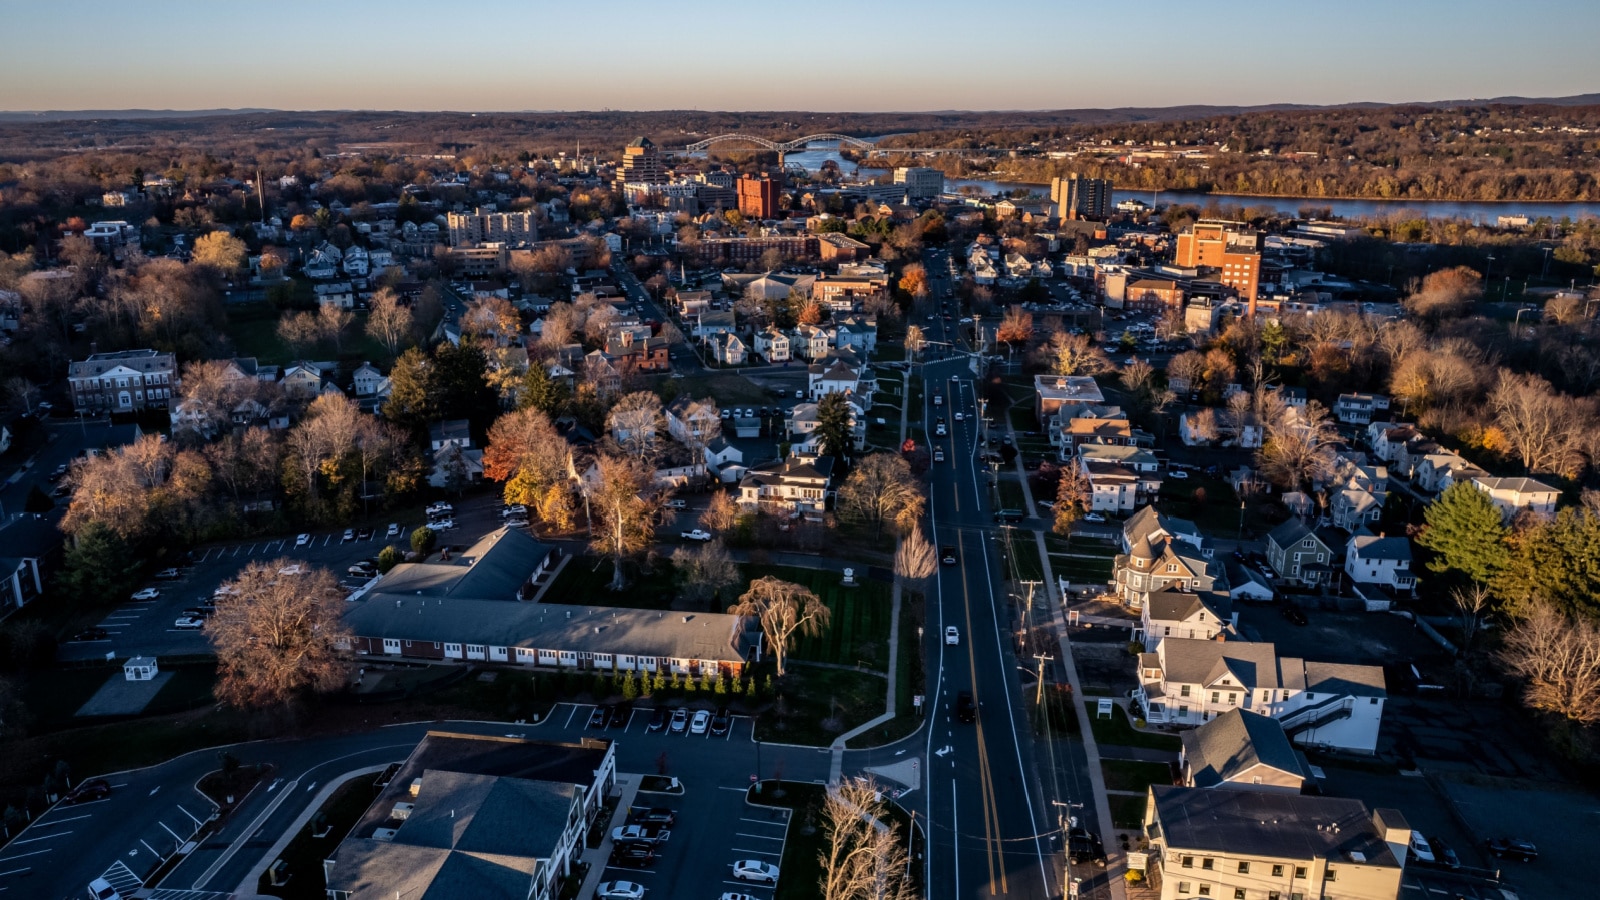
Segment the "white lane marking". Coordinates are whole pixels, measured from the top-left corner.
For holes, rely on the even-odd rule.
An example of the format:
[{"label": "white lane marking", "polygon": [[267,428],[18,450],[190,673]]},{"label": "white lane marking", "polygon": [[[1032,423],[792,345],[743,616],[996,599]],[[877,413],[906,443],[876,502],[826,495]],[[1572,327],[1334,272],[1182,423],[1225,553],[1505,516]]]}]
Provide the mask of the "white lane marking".
[{"label": "white lane marking", "polygon": [[32,871],[32,867],[24,867],[14,870],[0,871],[0,876],[2,876],[27,873]]},{"label": "white lane marking", "polygon": [[13,846],[47,840],[72,834],[72,830],[59,832],[34,838],[19,840],[14,840],[10,843]]},{"label": "white lane marking", "polygon": [[736,836],[758,839],[773,840],[783,841],[785,837],[779,836],[775,837],[769,836],[758,835],[740,832],[736,832]]},{"label": "white lane marking", "polygon": [[[956,788],[957,784],[954,776],[951,780],[952,795],[951,797],[952,803],[952,814],[951,821],[957,823],[960,821],[956,814],[957,792]],[[960,882],[959,869],[959,847],[953,846],[953,851],[951,857],[954,862],[955,871],[954,878],[954,883],[959,886]]]},{"label": "white lane marking", "polygon": [[197,828],[204,823],[187,811],[183,806],[179,805],[176,807],[186,816],[196,824]]},{"label": "white lane marking", "polygon": [[180,836],[163,822],[158,819],[158,824],[172,836],[180,845],[184,842],[184,838]]},{"label": "white lane marking", "polygon": [[47,848],[38,851],[34,851],[27,853],[17,854],[6,857],[0,857],[0,862],[4,862],[52,852],[52,849]]},{"label": "white lane marking", "polygon": [[781,852],[765,851],[733,847],[732,850],[737,853],[763,855],[775,857],[781,857]]},{"label": "white lane marking", "polygon": [[148,796],[154,796],[162,787],[158,785],[150,791]]},{"label": "white lane marking", "polygon": [[[39,828],[62,824],[69,822],[92,818],[88,815],[77,816],[53,820],[46,822],[36,820],[33,827]],[[43,816],[39,817],[42,821]]]},{"label": "white lane marking", "polygon": [[313,790],[317,786],[318,782],[313,781],[307,786],[306,791],[309,792]]}]

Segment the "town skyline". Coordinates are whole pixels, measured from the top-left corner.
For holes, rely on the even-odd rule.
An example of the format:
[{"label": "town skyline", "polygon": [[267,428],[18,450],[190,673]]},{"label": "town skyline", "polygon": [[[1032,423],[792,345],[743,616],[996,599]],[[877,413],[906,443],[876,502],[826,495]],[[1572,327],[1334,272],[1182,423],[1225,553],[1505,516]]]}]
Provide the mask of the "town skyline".
[{"label": "town skyline", "polygon": [[[568,38],[586,24],[578,11],[494,2],[454,25],[467,33],[476,22],[493,22],[496,34],[525,35],[529,46],[490,51],[491,69],[446,62],[464,49],[433,44],[441,32],[422,27],[433,10],[408,1],[385,8],[383,17],[292,2],[267,21],[191,3],[90,4],[90,14],[67,21],[42,8],[15,10],[7,22],[16,44],[0,65],[0,108],[6,111],[235,108],[454,111],[697,110],[916,111],[1436,102],[1479,98],[1568,96],[1600,84],[1600,64],[1585,52],[1584,38],[1600,27],[1600,9],[1567,0],[1546,0],[1509,21],[1490,3],[1418,3],[1397,7],[1369,2],[1287,11],[1251,3],[1227,16],[1193,17],[1175,3],[1153,3],[1137,24],[1113,9],[1075,9],[1069,18],[1042,2],[1011,3],[996,13],[992,39],[959,27],[967,12],[943,3],[853,10],[814,33],[856,35],[852,40],[805,40],[807,25],[799,23],[799,44],[786,52],[775,36],[798,33],[792,14],[704,3],[696,15],[624,3],[619,20],[652,44],[610,52],[592,41]],[[987,50],[1000,46],[1020,67],[985,63]],[[717,51],[697,63],[673,50],[715,46]],[[172,54],[148,52],[158,46],[181,47],[185,65],[171,65]],[[1563,65],[1527,67],[1519,60],[1566,59]],[[1055,22],[1048,28],[1007,28],[1007,22]],[[721,32],[725,45],[704,42]]]}]

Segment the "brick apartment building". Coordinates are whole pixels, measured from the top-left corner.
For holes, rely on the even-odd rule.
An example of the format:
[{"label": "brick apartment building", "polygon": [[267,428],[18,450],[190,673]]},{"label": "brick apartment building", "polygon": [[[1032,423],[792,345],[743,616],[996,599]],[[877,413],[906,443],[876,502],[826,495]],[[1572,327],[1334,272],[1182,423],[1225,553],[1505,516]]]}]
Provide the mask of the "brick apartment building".
[{"label": "brick apartment building", "polygon": [[449,213],[447,217],[448,238],[451,247],[472,247],[491,242],[519,245],[537,241],[537,229],[532,211],[498,212],[476,209],[471,213]]},{"label": "brick apartment building", "polygon": [[1189,268],[1206,267],[1218,270],[1221,283],[1235,289],[1246,303],[1250,316],[1255,314],[1261,268],[1262,236],[1259,232],[1242,228],[1236,223],[1228,221],[1202,220],[1178,235],[1175,259],[1176,265]]},{"label": "brick apartment building", "polygon": [[756,175],[743,175],[737,183],[738,207],[741,214],[747,217],[765,220],[775,218],[780,210],[779,200],[782,189],[782,179],[767,173]]},{"label": "brick apartment building", "polygon": [[165,408],[177,392],[180,383],[174,355],[150,349],[91,354],[86,360],[72,362],[69,367],[68,380],[76,411],[87,414],[128,413],[147,408]]}]

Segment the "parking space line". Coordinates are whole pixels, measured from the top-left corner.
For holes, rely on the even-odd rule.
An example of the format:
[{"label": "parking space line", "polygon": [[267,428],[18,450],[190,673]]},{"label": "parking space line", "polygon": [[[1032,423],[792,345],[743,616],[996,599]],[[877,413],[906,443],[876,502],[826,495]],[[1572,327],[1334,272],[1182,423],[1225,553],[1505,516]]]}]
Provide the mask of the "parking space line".
[{"label": "parking space line", "polygon": [[32,871],[32,867],[26,867],[18,869],[4,871],[0,871],[0,876],[2,876],[27,873]]},{"label": "parking space line", "polygon": [[74,833],[72,830],[60,832],[41,836],[34,838],[19,840],[14,840],[10,843],[13,846],[46,840],[68,835]]},{"label": "parking space line", "polygon": [[190,813],[183,807],[177,804],[177,808],[185,815],[194,822],[197,827],[201,826],[203,823],[197,818]]},{"label": "parking space line", "polygon": [[54,851],[48,848],[33,852],[18,854],[11,856],[0,858],[0,862],[8,862],[16,859],[20,859],[36,855],[40,855]]},{"label": "parking space line", "polygon": [[[33,827],[39,828],[54,825],[91,818],[89,815],[83,815],[50,821],[50,822],[35,821]],[[40,819],[44,818],[41,815]]]},{"label": "parking space line", "polygon": [[758,835],[740,832],[736,832],[736,836],[746,837],[756,839],[774,840],[783,841],[784,837],[780,836],[776,837]]},{"label": "parking space line", "polygon": [[765,819],[757,819],[746,817],[740,817],[740,821],[752,822],[758,824],[776,826],[781,827],[787,824],[785,822],[777,822]]},{"label": "parking space line", "polygon": [[749,882],[724,879],[723,883],[749,889],[756,889],[773,890],[773,886],[756,884]]},{"label": "parking space line", "polygon": [[781,857],[781,852],[765,851],[743,848],[732,847],[731,850],[738,853],[745,853]]},{"label": "parking space line", "polygon": [[157,824],[159,825],[171,835],[181,845],[185,839],[180,836],[163,822],[158,819]]}]

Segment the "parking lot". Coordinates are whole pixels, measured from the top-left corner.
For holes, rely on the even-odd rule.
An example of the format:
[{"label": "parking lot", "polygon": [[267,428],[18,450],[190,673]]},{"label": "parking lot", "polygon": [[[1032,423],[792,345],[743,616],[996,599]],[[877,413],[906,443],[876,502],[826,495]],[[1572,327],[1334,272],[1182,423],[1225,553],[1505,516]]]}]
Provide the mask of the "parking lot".
[{"label": "parking lot", "polygon": [[[343,541],[344,528],[312,531],[306,545],[297,546],[296,535],[200,546],[194,549],[194,565],[181,570],[176,580],[150,582],[149,586],[161,591],[157,599],[141,601],[130,600],[112,609],[96,626],[107,632],[104,639],[68,642],[60,646],[59,658],[70,661],[139,656],[165,656],[203,654],[210,650],[203,630],[184,630],[174,627],[184,610],[211,600],[215,590],[252,562],[282,558],[331,569],[346,587],[358,587],[367,580],[346,573],[354,562],[375,557],[388,544],[408,551],[411,533],[422,521],[395,521],[400,527],[398,536],[388,539],[386,524],[375,525],[369,538]],[[455,504],[455,528],[440,533],[439,547],[466,547],[502,524],[494,497],[482,496]]]}]

